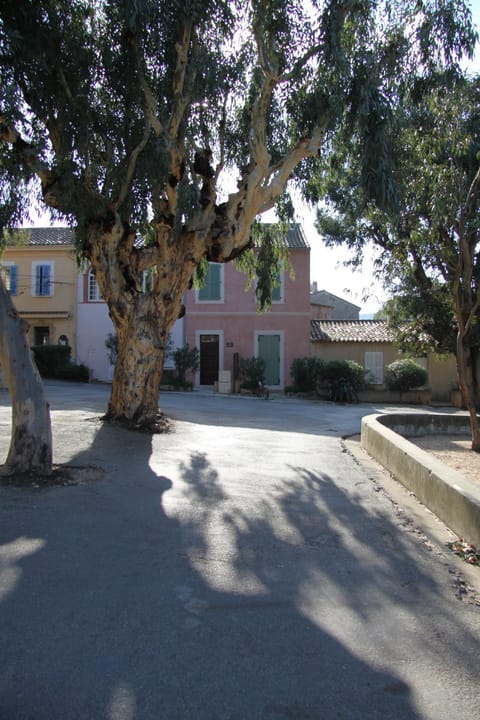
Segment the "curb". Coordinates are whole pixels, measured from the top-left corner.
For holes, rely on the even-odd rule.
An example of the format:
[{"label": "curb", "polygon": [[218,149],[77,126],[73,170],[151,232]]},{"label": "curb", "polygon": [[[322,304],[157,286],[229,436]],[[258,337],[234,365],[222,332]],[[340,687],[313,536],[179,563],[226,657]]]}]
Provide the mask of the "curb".
[{"label": "curb", "polygon": [[[361,425],[361,446],[401,483],[416,495],[419,500],[460,537],[480,546],[480,489],[470,481],[400,435],[397,431],[408,426],[409,435],[424,434],[428,432],[442,432],[448,416],[442,415],[409,415],[407,424],[405,414],[391,414],[385,415],[376,414],[363,417]],[[455,429],[458,434],[460,427],[469,427],[467,418],[467,425],[454,421]]]}]

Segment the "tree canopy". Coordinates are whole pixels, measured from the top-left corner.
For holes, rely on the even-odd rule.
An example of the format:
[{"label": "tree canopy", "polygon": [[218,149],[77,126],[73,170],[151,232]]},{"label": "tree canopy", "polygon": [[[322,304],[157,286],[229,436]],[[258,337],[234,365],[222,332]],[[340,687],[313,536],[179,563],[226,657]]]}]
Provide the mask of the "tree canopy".
[{"label": "tree canopy", "polygon": [[394,202],[383,207],[378,203],[368,201],[359,189],[360,166],[358,162],[351,163],[342,140],[338,140],[338,152],[333,155],[331,163],[315,181],[326,189],[331,204],[319,212],[318,224],[332,243],[346,240],[360,252],[365,242],[371,241],[382,251],[379,262],[379,271],[393,297],[385,309],[390,321],[398,330],[398,340],[401,348],[418,355],[430,350],[456,353],[460,384],[468,406],[475,407],[475,370],[479,347],[480,277],[480,78],[470,78],[450,72],[436,74],[429,84],[416,84],[405,97],[396,116],[398,130],[395,139],[396,168],[393,177],[395,192]]}]

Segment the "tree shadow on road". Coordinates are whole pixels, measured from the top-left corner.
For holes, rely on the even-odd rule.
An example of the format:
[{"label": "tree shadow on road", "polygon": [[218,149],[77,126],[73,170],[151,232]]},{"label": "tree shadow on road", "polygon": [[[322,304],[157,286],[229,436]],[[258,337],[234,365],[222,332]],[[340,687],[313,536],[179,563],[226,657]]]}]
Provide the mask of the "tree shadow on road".
[{"label": "tree shadow on road", "polygon": [[[417,575],[413,584],[400,591],[396,577],[404,548],[385,546],[382,558],[373,542],[375,532],[397,533],[386,518],[358,506],[354,496],[336,489],[330,477],[297,467],[279,487],[252,500],[251,489],[225,485],[221,466],[200,446],[180,459],[171,456],[167,438],[156,438],[154,459],[150,437],[100,425],[90,446],[70,460],[74,464],[103,466],[105,479],[64,488],[32,489],[0,488],[0,636],[2,640],[2,663],[0,667],[0,717],[10,720],[246,720],[329,720],[367,718],[420,719],[408,682],[389,667],[389,661],[373,643],[370,652],[354,638],[371,630],[381,599],[404,611],[424,593],[430,598],[436,590],[427,576]],[[408,558],[403,577],[412,579],[418,568]],[[338,623],[328,614],[334,605]],[[164,474],[151,468],[164,466]]]}]

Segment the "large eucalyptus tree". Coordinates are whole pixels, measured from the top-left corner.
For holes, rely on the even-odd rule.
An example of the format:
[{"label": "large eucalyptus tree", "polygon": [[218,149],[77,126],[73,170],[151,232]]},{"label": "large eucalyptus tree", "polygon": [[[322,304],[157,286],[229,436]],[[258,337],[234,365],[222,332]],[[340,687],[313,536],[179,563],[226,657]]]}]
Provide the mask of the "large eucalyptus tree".
[{"label": "large eucalyptus tree", "polygon": [[[118,335],[119,348],[107,418],[147,427],[155,423],[158,407],[158,390],[168,331],[182,311],[182,297],[199,266],[206,261],[229,262],[251,248],[251,226],[257,216],[283,202],[288,182],[304,183],[317,158],[327,150],[332,130],[345,121],[361,139],[364,185],[372,195],[388,195],[389,143],[380,143],[386,115],[393,110],[399,93],[418,76],[427,77],[436,65],[448,63],[472,49],[474,40],[466,1],[435,0],[94,0],[19,0],[2,4],[0,12],[1,130],[3,166],[20,165],[28,177],[37,176],[42,203],[76,226],[79,252],[91,263]],[[152,275],[148,293],[141,290],[144,270]],[[237,183],[232,189],[227,182],[233,175]]]},{"label": "large eucalyptus tree", "polygon": [[472,449],[480,453],[480,431],[476,409],[478,401],[478,361],[480,340],[480,78],[448,74],[439,74],[434,82],[417,88],[405,98],[402,111],[397,118],[398,131],[395,142],[397,161],[395,175],[396,201],[383,208],[376,203],[368,202],[359,190],[360,165],[344,160],[352,155],[341,140],[337,146],[335,170],[325,167],[311,182],[311,191],[327,198],[327,202],[318,215],[318,225],[329,243],[347,243],[361,253],[366,242],[370,240],[379,249],[378,272],[394,298],[386,307],[387,316],[397,330],[397,339],[403,350],[418,355],[430,350],[455,353],[459,386],[470,416],[472,435]]}]

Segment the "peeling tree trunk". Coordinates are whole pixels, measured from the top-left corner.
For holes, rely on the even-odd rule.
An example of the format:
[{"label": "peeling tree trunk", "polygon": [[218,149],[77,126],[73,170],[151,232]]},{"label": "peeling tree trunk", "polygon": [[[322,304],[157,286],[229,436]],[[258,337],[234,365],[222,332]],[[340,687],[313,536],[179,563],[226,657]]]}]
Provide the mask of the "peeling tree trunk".
[{"label": "peeling tree trunk", "polygon": [[6,462],[0,474],[9,475],[26,473],[47,476],[52,473],[52,439],[49,407],[45,397],[42,381],[32,359],[26,336],[26,323],[19,316],[0,277],[0,362],[10,394],[12,405],[12,429],[11,442]]},{"label": "peeling tree trunk", "polygon": [[[161,226],[157,233],[157,242],[149,247],[139,248],[134,247],[135,238],[117,217],[115,224],[107,230],[92,225],[88,233],[86,254],[91,262],[102,294],[109,307],[109,312],[118,337],[118,356],[113,377],[111,394],[105,419],[147,431],[156,430],[159,417],[159,390],[163,369],[163,361],[170,331],[183,309],[182,301],[184,293],[191,283],[196,264],[204,252],[199,243],[197,248],[194,233],[186,233],[172,242],[170,226],[163,232]],[[144,292],[142,288],[142,274],[145,269],[152,271],[151,288]]]},{"label": "peeling tree trunk", "polygon": [[154,429],[159,412],[158,404],[159,388],[163,367],[164,352],[169,328],[166,327],[165,317],[145,310],[142,306],[154,304],[146,302],[146,297],[128,299],[132,305],[127,321],[123,317],[121,323],[115,322],[117,333],[119,350],[112,383],[112,389],[106,419],[145,429]]}]

